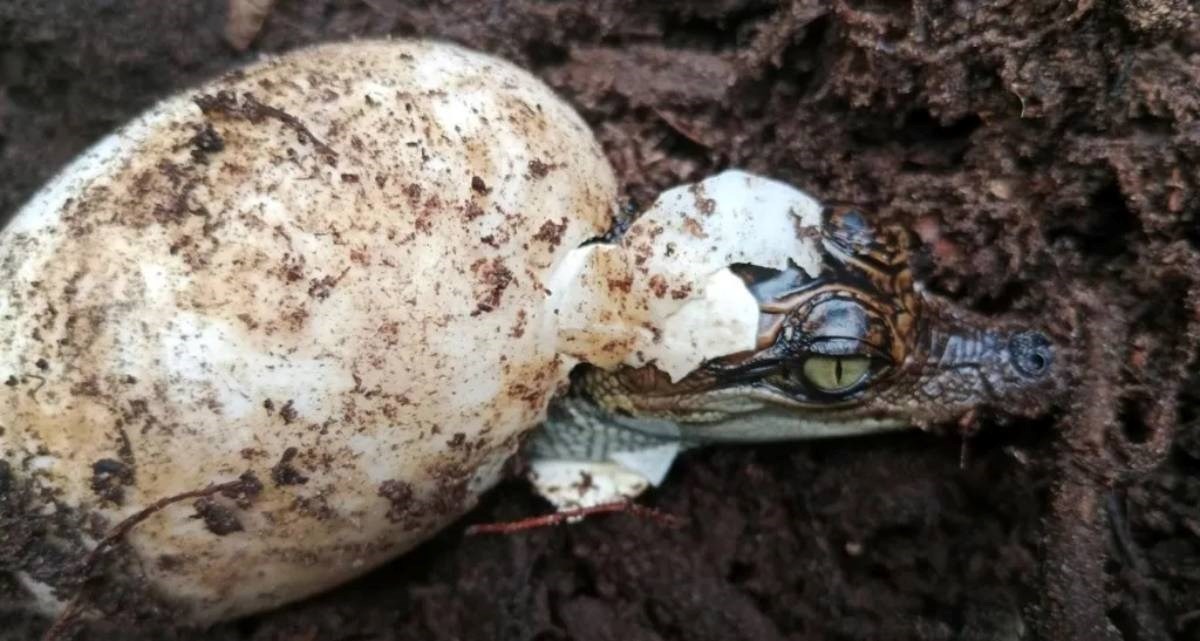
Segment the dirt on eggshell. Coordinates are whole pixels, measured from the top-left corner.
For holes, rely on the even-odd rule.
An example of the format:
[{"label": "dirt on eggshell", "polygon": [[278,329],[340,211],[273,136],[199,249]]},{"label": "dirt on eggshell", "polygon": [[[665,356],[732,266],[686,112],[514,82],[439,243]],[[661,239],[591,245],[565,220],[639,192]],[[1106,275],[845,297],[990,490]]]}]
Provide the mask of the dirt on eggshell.
[{"label": "dirt on eggshell", "polygon": [[[340,589],[278,611],[202,631],[121,626],[121,639],[266,640],[299,639],[963,639],[1200,639],[1200,403],[1196,356],[1200,324],[1200,20],[1183,1],[968,3],[850,3],[713,0],[674,3],[508,0],[490,3],[308,0],[277,3],[245,54],[225,40],[226,2],[219,0],[11,0],[0,4],[0,217],[9,215],[73,155],[159,98],[266,53],[323,40],[392,34],[443,37],[509,58],[537,73],[576,106],[598,133],[632,204],[642,208],[662,189],[735,165],[790,182],[828,201],[855,203],[875,221],[906,224],[918,245],[918,270],[930,289],[983,312],[1026,314],[1076,338],[1077,349],[1059,361],[1078,376],[1058,415],[1008,423],[995,411],[980,412],[973,436],[910,433],[823,443],[714,448],[688,454],[646,503],[687,520],[678,530],[630,515],[602,516],[576,526],[503,536],[463,536],[465,524],[516,519],[548,510],[520,481],[502,485],[462,522],[396,562]],[[62,517],[23,513],[20,489],[0,467],[0,547],[36,539]],[[48,623],[0,608],[0,640],[34,639]],[[488,264],[479,309],[503,295],[506,267]],[[100,608],[140,612],[134,587],[98,597]],[[101,470],[100,489],[118,496],[122,470],[113,464]],[[78,560],[46,555],[44,571],[68,573]],[[79,638],[114,638],[102,623]],[[384,496],[403,496],[403,487],[379,488]],[[529,167],[534,178],[554,166]]]}]

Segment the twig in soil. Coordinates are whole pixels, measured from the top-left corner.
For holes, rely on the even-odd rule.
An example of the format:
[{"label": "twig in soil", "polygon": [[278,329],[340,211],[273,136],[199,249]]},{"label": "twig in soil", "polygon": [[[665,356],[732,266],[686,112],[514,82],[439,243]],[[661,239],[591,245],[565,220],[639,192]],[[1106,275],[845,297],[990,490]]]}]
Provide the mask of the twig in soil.
[{"label": "twig in soil", "polygon": [[573,519],[608,513],[627,513],[653,521],[668,527],[681,527],[685,521],[681,517],[643,506],[631,501],[622,501],[572,509],[541,516],[506,522],[473,525],[467,528],[466,535],[489,534],[507,534],[563,524]]},{"label": "twig in soil", "polygon": [[713,145],[706,141],[701,135],[697,133],[690,127],[684,124],[675,116],[664,110],[655,107],[653,110],[658,117],[674,131],[695,144],[707,149],[711,149]]},{"label": "twig in soil", "polygon": [[1146,560],[1134,538],[1122,499],[1114,490],[1107,494],[1105,505],[1112,536],[1118,550],[1125,560],[1127,566],[1133,570],[1127,581],[1130,589],[1134,594],[1136,610],[1133,614],[1141,634],[1149,638],[1166,638],[1167,634],[1163,624],[1167,619],[1158,609],[1148,584],[1153,574],[1153,569]]},{"label": "twig in soil", "polygon": [[1118,424],[1119,351],[1128,332],[1127,317],[1111,310],[1103,301],[1114,298],[1110,291],[1081,291],[1073,297],[1078,316],[1072,342],[1082,346],[1074,361],[1076,396],[1074,410],[1063,419],[1056,450],[1056,478],[1050,498],[1043,555],[1043,587],[1045,607],[1039,616],[1041,637],[1058,641],[1119,641],[1122,636],[1109,617],[1108,607],[1104,597],[1106,580],[1105,563],[1109,542],[1109,529],[1104,513],[1106,494],[1117,473],[1111,450],[1106,445],[1106,437]]},{"label": "twig in soil", "polygon": [[208,497],[218,493],[231,498],[246,500],[260,493],[263,485],[252,472],[247,471],[236,480],[208,486],[202,489],[185,492],[160,499],[119,522],[85,557],[80,574],[81,582],[67,606],[42,637],[42,641],[60,641],[65,639],[85,607],[85,588],[100,560],[136,526],[170,505],[184,500]]},{"label": "twig in soil", "polygon": [[260,101],[248,92],[241,95],[242,101],[239,105],[237,97],[232,91],[220,91],[215,95],[200,94],[193,99],[195,103],[205,115],[218,114],[233,118],[240,118],[256,124],[266,119],[274,119],[296,132],[302,141],[311,142],[318,152],[322,153],[331,164],[338,155],[333,149],[319,139],[296,117],[279,108],[268,105]]},{"label": "twig in soil", "polygon": [[794,0],[769,18],[763,21],[763,25],[754,36],[748,46],[738,52],[738,62],[744,70],[756,74],[760,73],[768,64],[777,67],[781,65],[782,55],[789,45],[800,37],[811,23],[830,12],[830,8],[825,2],[810,0]]},{"label": "twig in soil", "polygon": [[227,18],[225,32],[226,39],[237,51],[243,51],[248,48],[260,31],[264,23],[272,10],[275,0],[229,0],[227,4]]},{"label": "twig in soil", "polygon": [[1128,562],[1140,576],[1148,576],[1152,570],[1143,557],[1138,546],[1135,541],[1120,497],[1114,492],[1109,492],[1106,498],[1105,507],[1113,537],[1121,553],[1125,555]]}]

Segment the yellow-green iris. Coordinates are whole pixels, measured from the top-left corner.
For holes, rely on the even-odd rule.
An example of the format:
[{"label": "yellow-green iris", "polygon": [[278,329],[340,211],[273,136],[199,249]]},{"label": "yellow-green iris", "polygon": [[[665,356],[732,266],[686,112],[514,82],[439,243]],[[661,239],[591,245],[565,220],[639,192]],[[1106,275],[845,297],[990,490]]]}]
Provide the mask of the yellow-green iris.
[{"label": "yellow-green iris", "polygon": [[813,356],[804,361],[802,372],[808,383],[824,392],[833,393],[844,391],[859,383],[868,373],[871,359],[861,356]]}]

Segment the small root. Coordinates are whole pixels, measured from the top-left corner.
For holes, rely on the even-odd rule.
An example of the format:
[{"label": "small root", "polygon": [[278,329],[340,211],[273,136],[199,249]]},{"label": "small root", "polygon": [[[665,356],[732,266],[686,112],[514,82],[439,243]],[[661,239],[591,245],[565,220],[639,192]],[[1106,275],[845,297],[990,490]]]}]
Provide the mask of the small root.
[{"label": "small root", "polygon": [[680,527],[686,522],[683,518],[637,504],[631,501],[622,501],[561,511],[546,515],[506,522],[473,525],[467,528],[466,535],[491,534],[507,534],[563,524],[573,520],[600,514],[617,513],[626,513],[656,522],[667,527]]},{"label": "small root", "polygon": [[333,149],[319,139],[296,117],[278,108],[263,103],[248,92],[242,94],[240,104],[236,95],[230,91],[221,91],[214,95],[199,95],[194,98],[195,103],[206,116],[221,115],[232,118],[240,118],[256,124],[266,119],[276,120],[296,132],[301,141],[311,143],[326,159],[331,165],[338,155]]},{"label": "small root", "polygon": [[686,124],[676,116],[665,110],[654,107],[653,111],[657,117],[666,124],[674,131],[693,143],[706,149],[712,149],[714,145],[704,139],[702,135],[696,132],[696,129]]},{"label": "small root", "polygon": [[184,500],[209,497],[219,493],[242,504],[262,491],[262,484],[252,472],[247,471],[236,480],[208,486],[202,489],[185,492],[160,499],[126,518],[116,525],[89,553],[83,561],[80,573],[80,584],[66,607],[42,637],[41,641],[63,641],[75,629],[75,625],[86,606],[85,589],[98,564],[111,549],[127,536],[132,529],[166,507]]}]

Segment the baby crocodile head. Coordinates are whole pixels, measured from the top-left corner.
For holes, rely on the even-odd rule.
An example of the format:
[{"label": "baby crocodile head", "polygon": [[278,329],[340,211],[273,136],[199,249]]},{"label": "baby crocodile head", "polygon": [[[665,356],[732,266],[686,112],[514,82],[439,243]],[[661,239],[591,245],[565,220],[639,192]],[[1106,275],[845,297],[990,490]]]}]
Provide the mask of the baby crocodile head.
[{"label": "baby crocodile head", "polygon": [[1056,347],[1044,332],[1015,320],[989,318],[960,308],[923,290],[911,277],[906,233],[897,229],[873,230],[859,212],[848,210],[828,216],[820,237],[824,268],[815,278],[796,267],[781,271],[748,265],[733,266],[759,304],[760,328],[756,349],[713,360],[676,382],[652,366],[607,371],[591,368],[582,372],[577,385],[584,395],[628,425],[656,432],[656,426],[673,425],[684,439],[699,441],[744,441],[850,435],[911,426],[927,427],[960,419],[984,404],[1011,414],[1030,414],[1045,410],[1057,392]]}]

